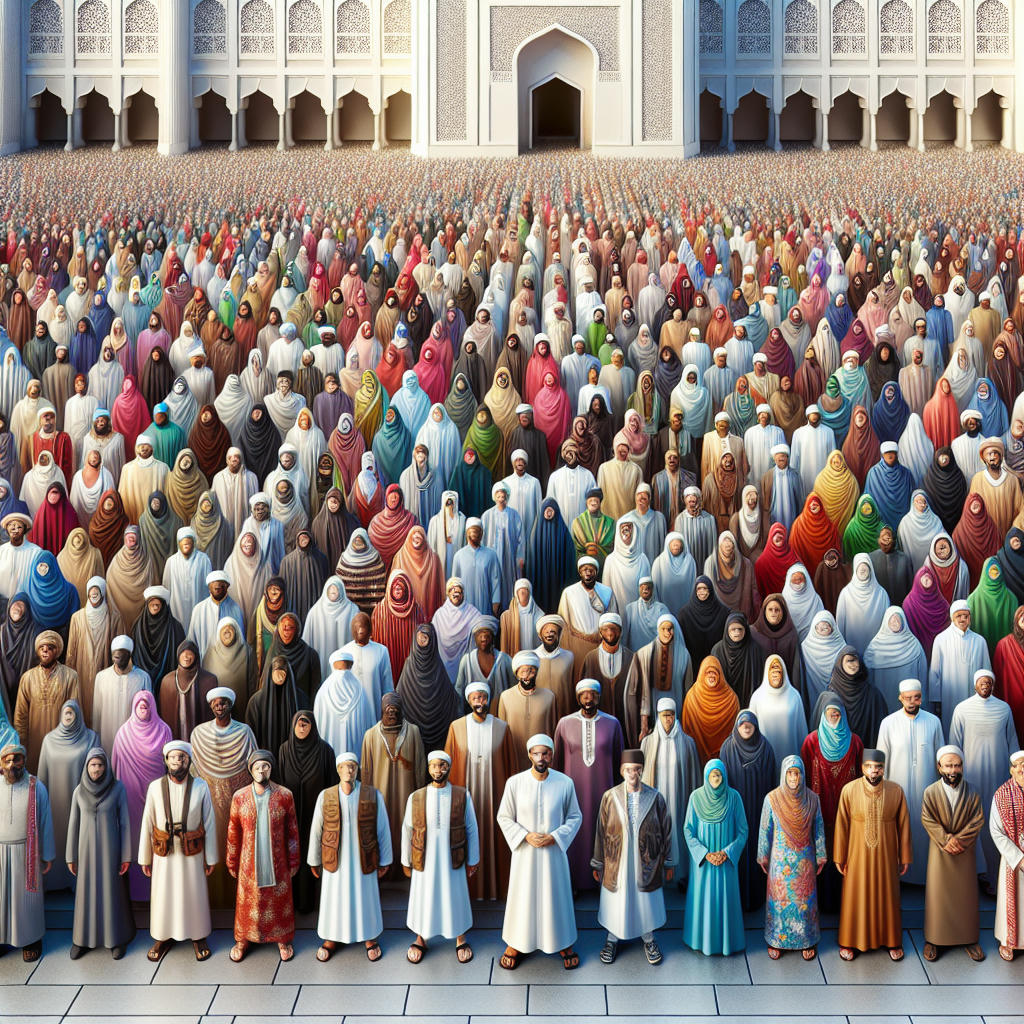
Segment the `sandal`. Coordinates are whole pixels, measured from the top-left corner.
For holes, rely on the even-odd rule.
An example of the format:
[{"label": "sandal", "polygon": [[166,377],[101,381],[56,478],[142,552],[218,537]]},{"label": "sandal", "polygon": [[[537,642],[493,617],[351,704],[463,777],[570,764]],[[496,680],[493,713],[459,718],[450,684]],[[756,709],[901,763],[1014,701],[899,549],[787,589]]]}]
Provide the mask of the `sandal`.
[{"label": "sandal", "polygon": [[606,941],[598,956],[602,963],[611,965],[617,957],[617,942],[609,938]]},{"label": "sandal", "polygon": [[782,954],[779,948],[768,946],[768,953],[769,957],[773,960],[779,960]]},{"label": "sandal", "polygon": [[172,944],[170,940],[160,940],[155,943],[147,953],[147,957],[150,962],[160,962]]},{"label": "sandal", "polygon": [[1002,959],[1007,962],[1012,962],[1014,958],[1014,949],[1000,944],[999,949],[999,954]]},{"label": "sandal", "polygon": [[280,958],[281,962],[287,962],[294,958],[294,950],[291,943],[279,943],[278,945]]},{"label": "sandal", "polygon": [[565,970],[573,970],[578,968],[580,962],[578,954],[572,948],[559,952],[563,962],[563,966]]},{"label": "sandal", "polygon": [[968,956],[975,962],[982,962],[985,958],[985,954],[979,944],[972,944],[965,947]]},{"label": "sandal", "polygon": [[803,950],[802,952],[802,956],[805,961],[813,961],[817,955],[816,947],[811,947]]},{"label": "sandal", "polygon": [[198,940],[194,940],[192,944],[194,949],[195,957],[198,962],[204,962],[210,958],[211,952],[205,938]]},{"label": "sandal", "polygon": [[381,959],[382,955],[382,951],[378,942],[374,941],[369,945],[365,947],[367,959],[371,962],[375,962]]},{"label": "sandal", "polygon": [[33,963],[40,959],[42,948],[42,940],[39,940],[24,947],[22,951],[23,961],[27,963]]},{"label": "sandal", "polygon": [[515,970],[519,963],[522,955],[519,951],[508,948],[501,956],[499,960],[499,964],[502,968],[510,971]]},{"label": "sandal", "polygon": [[[471,962],[474,956],[473,951],[468,942],[464,942],[456,946],[456,952],[458,961],[463,964]],[[464,956],[462,955],[464,951],[468,951],[468,956]]]},{"label": "sandal", "polygon": [[926,942],[922,954],[926,961],[933,962],[937,960],[939,955],[938,949],[932,942]]},{"label": "sandal", "polygon": [[[229,953],[229,957],[233,962],[238,963],[242,961],[248,952],[248,943],[244,941],[237,941],[232,947]],[[197,951],[197,959],[198,957],[198,949]]]},{"label": "sandal", "polygon": [[324,941],[317,950],[315,955],[318,962],[326,962],[330,960],[336,948],[334,942]]},{"label": "sandal", "polygon": [[899,962],[904,959],[904,951],[902,947],[897,947],[895,948],[890,948],[888,951],[890,958],[893,962]]},{"label": "sandal", "polygon": [[840,947],[839,952],[841,959],[848,962],[853,961],[856,955],[856,951],[854,949],[847,947]]},{"label": "sandal", "polygon": [[[417,964],[421,962],[427,950],[426,946],[417,942],[413,942],[407,951],[407,960],[413,964]],[[419,952],[414,956],[414,950]]]},{"label": "sandal", "polygon": [[656,941],[653,938],[651,941],[643,943],[645,955],[649,964],[656,965],[660,963],[662,959],[662,953]]}]

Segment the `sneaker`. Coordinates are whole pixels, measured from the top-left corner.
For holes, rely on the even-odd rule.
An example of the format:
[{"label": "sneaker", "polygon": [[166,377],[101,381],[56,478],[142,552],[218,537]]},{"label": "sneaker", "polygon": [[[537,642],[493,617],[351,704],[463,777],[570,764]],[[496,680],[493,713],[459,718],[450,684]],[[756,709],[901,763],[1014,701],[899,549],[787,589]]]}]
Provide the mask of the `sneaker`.
[{"label": "sneaker", "polygon": [[606,964],[612,964],[615,960],[617,956],[617,942],[611,939],[608,939],[600,952],[599,957],[602,962]]}]

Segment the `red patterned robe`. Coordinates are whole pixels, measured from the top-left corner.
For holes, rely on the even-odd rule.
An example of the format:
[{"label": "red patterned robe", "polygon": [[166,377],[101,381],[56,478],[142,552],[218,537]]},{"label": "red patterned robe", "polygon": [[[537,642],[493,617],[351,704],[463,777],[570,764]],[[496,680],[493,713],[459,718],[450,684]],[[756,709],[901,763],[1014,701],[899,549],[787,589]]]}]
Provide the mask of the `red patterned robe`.
[{"label": "red patterned robe", "polygon": [[294,939],[295,925],[291,878],[300,865],[300,849],[297,817],[291,791],[271,783],[269,804],[270,836],[276,885],[269,887],[258,888],[255,862],[257,813],[252,785],[239,789],[232,799],[227,835],[226,864],[231,874],[237,876],[237,893],[234,932],[235,940],[255,943],[290,942]]}]

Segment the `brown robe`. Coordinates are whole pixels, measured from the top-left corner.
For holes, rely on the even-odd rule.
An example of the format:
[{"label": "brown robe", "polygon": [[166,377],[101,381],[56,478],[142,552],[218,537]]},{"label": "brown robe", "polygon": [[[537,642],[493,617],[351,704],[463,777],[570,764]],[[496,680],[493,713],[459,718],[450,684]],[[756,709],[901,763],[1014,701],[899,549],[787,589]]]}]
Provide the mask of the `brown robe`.
[{"label": "brown robe", "polygon": [[575,661],[572,651],[559,647],[556,656],[549,658],[541,657],[536,682],[537,688],[548,690],[554,693],[556,721],[575,710],[577,706],[574,689],[576,678],[574,671]]},{"label": "brown robe", "polygon": [[[976,875],[975,848],[981,830],[985,825],[985,816],[978,791],[964,779],[960,783],[958,800],[952,809],[943,788],[944,784],[940,779],[925,789],[922,800],[922,823],[930,838],[925,895],[924,937],[926,941],[938,946],[972,945],[978,942],[980,933],[978,880]],[[965,851],[956,855],[945,852],[942,848],[952,836],[957,837]]]},{"label": "brown robe", "polygon": [[1006,536],[1018,515],[1024,510],[1024,499],[1019,481],[1008,469],[1001,485],[996,486],[991,483],[991,477],[987,468],[977,472],[973,477],[970,484],[969,493],[978,494],[983,498],[987,512],[995,525],[998,534]]},{"label": "brown robe", "polygon": [[621,660],[620,669],[616,677],[610,678],[602,674],[600,667],[600,646],[589,653],[584,660],[580,678],[596,679],[601,685],[601,689],[599,709],[619,719],[625,735],[627,732],[625,717],[623,713],[623,693],[634,662],[634,652],[627,648],[624,644],[620,643]]},{"label": "brown robe", "polygon": [[[412,793],[426,784],[426,756],[419,728],[415,724],[403,722],[396,733],[384,733],[380,722],[364,734],[361,753],[361,781],[374,787],[381,793],[388,815],[393,850],[401,851],[402,828],[407,800]],[[400,858],[396,857],[387,877],[401,877]]]},{"label": "brown robe", "polygon": [[507,723],[512,739],[517,765],[516,771],[528,770],[531,766],[528,754],[527,741],[538,732],[552,737],[558,721],[555,710],[555,697],[553,692],[538,687],[528,695],[518,686],[501,693],[497,717]]},{"label": "brown robe", "polygon": [[909,815],[903,790],[898,784],[885,780],[874,788],[862,777],[847,784],[841,791],[834,830],[833,855],[835,863],[845,868],[838,934],[838,945],[863,951],[879,948],[899,948],[903,945],[900,897],[900,864],[912,863],[913,853]]},{"label": "brown robe", "polygon": [[41,748],[44,737],[59,724],[61,709],[66,701],[75,700],[81,703],[79,678],[74,670],[58,662],[53,668],[49,678],[41,664],[31,668],[21,676],[12,723],[27,751],[26,770],[32,774],[37,774]]},{"label": "brown robe", "polygon": [[449,780],[453,785],[466,787],[472,799],[478,825],[480,858],[477,872],[469,882],[472,899],[504,899],[508,888],[512,852],[497,826],[497,812],[507,781],[519,768],[511,733],[506,722],[491,716],[491,750],[475,772],[469,758],[467,724],[472,715],[455,720],[450,726],[444,748],[452,760]]},{"label": "brown robe", "polygon": [[66,658],[66,664],[77,672],[79,678],[81,706],[85,723],[91,727],[95,675],[112,665],[111,644],[114,638],[127,633],[127,629],[116,606],[106,602],[106,613],[104,623],[96,634],[90,629],[85,607],[74,613],[70,621]]}]

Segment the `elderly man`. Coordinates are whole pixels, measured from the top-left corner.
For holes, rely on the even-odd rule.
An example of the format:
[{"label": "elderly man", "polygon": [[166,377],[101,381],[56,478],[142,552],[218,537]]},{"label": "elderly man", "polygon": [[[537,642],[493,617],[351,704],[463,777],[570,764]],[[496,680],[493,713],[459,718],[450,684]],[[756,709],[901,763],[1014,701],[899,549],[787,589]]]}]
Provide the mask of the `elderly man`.
[{"label": "elderly man", "polygon": [[663,795],[642,781],[645,757],[641,750],[631,749],[622,752],[620,770],[623,782],[606,791],[601,799],[591,861],[594,879],[601,884],[598,921],[607,931],[607,938],[599,957],[604,964],[614,963],[620,941],[641,937],[648,962],[653,965],[661,963],[662,955],[653,933],[665,924],[666,913],[661,881],[671,881],[672,821]]},{"label": "elderly man", "polygon": [[245,467],[242,450],[236,447],[232,447],[227,450],[225,468],[216,473],[211,483],[212,490],[218,500],[222,514],[226,521],[230,523],[236,537],[241,536],[242,527],[248,515],[250,499],[259,491],[259,483],[255,474]]},{"label": "elderly man", "polygon": [[231,961],[240,962],[245,956],[251,943],[277,942],[281,961],[292,960],[295,926],[292,881],[300,866],[300,848],[298,824],[292,792],[270,780],[275,763],[274,754],[258,748],[248,755],[247,766],[252,782],[236,791],[232,797],[227,831],[226,862],[228,873],[238,881],[234,923],[235,943],[230,952]]},{"label": "elderly man", "polygon": [[97,673],[94,680],[91,724],[100,739],[100,744],[104,750],[112,751],[114,740],[119,729],[129,719],[135,694],[143,690],[153,691],[152,682],[147,673],[132,663],[133,641],[128,635],[119,635],[110,643],[112,666]]},{"label": "elderly man", "polygon": [[76,671],[57,661],[64,647],[61,637],[55,630],[44,630],[37,635],[34,647],[39,664],[25,672],[20,679],[12,723],[26,747],[26,761],[29,772],[37,771],[43,738],[59,724],[61,708],[67,700],[81,701],[79,680]]},{"label": "elderly man", "polygon": [[979,897],[975,863],[975,845],[986,822],[979,792],[963,778],[964,754],[959,748],[948,744],[936,751],[936,764],[940,778],[925,789],[922,801],[921,821],[929,839],[924,929],[925,943],[923,954],[927,961],[937,960],[943,947],[963,945],[972,960],[981,961],[985,956],[979,944]]},{"label": "elderly man", "polygon": [[[529,737],[543,728],[552,733],[557,722],[556,699],[554,692],[537,687],[537,679],[540,660],[534,651],[519,651],[512,663],[517,685],[503,692],[499,697],[497,717],[507,723],[516,752],[525,751],[524,744]],[[517,759],[521,763],[526,759],[517,753]]]},{"label": "elderly man", "polygon": [[428,940],[435,936],[456,940],[456,957],[461,964],[473,960],[473,951],[465,936],[473,923],[468,881],[478,870],[480,855],[477,826],[472,797],[464,787],[450,785],[451,756],[444,751],[436,749],[427,755],[427,766],[430,782],[410,795],[406,805],[402,830],[402,862],[405,875],[411,879],[406,925],[416,935],[407,952],[409,963],[418,964],[426,953]]},{"label": "elderly man", "polygon": [[702,566],[716,548],[718,533],[715,517],[702,507],[702,494],[700,488],[691,485],[686,487],[683,492],[684,508],[676,518],[672,529],[683,537],[686,548],[696,563]]},{"label": "elderly man", "polygon": [[576,680],[581,676],[584,659],[600,642],[600,619],[603,614],[619,612],[615,595],[611,588],[598,581],[599,564],[597,559],[586,554],[578,560],[577,565],[580,581],[566,587],[562,593],[557,613],[565,623],[566,631],[563,637],[567,649],[573,653]]},{"label": "elderly man", "polygon": [[1010,473],[1003,464],[1005,448],[1001,438],[989,437],[981,442],[979,453],[985,467],[973,475],[970,485],[970,493],[977,493],[983,498],[986,510],[996,527],[997,534],[1005,536],[1024,507],[1024,500],[1019,479],[1016,474]]},{"label": "elderly man", "polygon": [[1024,863],[1024,750],[1017,750],[1009,756],[1010,779],[1004,782],[994,793],[989,816],[989,831],[1000,858],[994,932],[999,945],[1000,957],[1006,961],[1013,961],[1016,949],[1024,947],[1019,925],[1024,918],[1024,887],[1021,876]]},{"label": "elderly man", "polygon": [[731,433],[731,417],[724,411],[716,414],[714,420],[714,429],[704,435],[701,456],[699,479],[702,480],[718,466],[723,455],[732,454],[740,478],[745,478],[749,470],[743,439],[738,435]]},{"label": "elderly man", "polygon": [[173,740],[162,747],[166,773],[149,784],[141,825],[138,860],[144,874],[152,879],[150,911],[150,929],[154,942],[146,957],[155,964],[161,960],[174,941],[191,940],[196,959],[203,962],[211,956],[207,940],[212,928],[206,879],[218,861],[214,809],[207,783],[190,775],[191,746],[182,740]]},{"label": "elderly man", "polygon": [[44,784],[26,771],[27,754],[25,746],[9,743],[0,752],[0,945],[21,947],[25,963],[33,963],[40,958],[45,924],[42,876],[50,870],[56,854],[49,798]]},{"label": "elderly man", "polygon": [[573,948],[577,935],[572,889],[566,852],[576,836],[582,821],[572,780],[551,768],[555,742],[546,734],[535,734],[525,743],[531,767],[508,780],[498,812],[498,823],[512,852],[511,874],[502,935],[506,948],[498,963],[506,970],[515,970],[523,955],[538,949],[545,953],[559,952],[566,970],[578,968],[579,957]]}]

